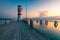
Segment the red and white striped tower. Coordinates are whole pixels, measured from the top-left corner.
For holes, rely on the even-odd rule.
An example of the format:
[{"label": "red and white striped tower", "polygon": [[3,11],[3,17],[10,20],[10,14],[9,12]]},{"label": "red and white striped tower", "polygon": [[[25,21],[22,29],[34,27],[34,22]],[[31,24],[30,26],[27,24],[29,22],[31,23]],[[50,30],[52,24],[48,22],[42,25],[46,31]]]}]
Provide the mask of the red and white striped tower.
[{"label": "red and white striped tower", "polygon": [[18,5],[18,21],[22,20],[22,6],[20,5]]}]

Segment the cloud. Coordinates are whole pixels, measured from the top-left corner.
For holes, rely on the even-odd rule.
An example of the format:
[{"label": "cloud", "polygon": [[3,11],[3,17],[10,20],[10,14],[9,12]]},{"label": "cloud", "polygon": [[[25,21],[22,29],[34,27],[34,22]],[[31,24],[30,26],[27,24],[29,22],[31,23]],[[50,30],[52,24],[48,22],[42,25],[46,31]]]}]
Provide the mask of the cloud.
[{"label": "cloud", "polygon": [[43,18],[48,16],[48,11],[41,11],[40,13],[40,17],[42,17]]}]

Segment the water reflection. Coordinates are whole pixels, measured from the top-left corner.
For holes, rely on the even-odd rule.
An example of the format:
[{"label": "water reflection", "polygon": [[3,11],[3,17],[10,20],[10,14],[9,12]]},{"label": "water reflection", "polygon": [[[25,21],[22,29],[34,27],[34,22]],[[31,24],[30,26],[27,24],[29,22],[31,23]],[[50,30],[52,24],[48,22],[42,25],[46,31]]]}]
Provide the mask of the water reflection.
[{"label": "water reflection", "polygon": [[48,25],[45,25],[45,22],[43,21],[41,26],[40,21],[38,21],[38,24],[35,20],[33,23],[35,28],[41,28],[42,27],[46,29],[47,30],[58,33],[60,34],[60,22],[58,22],[58,25],[56,29],[54,26],[54,21],[52,22],[48,22]]},{"label": "water reflection", "polygon": [[48,21],[46,19],[45,23],[46,27],[48,25]]},{"label": "water reflection", "polygon": [[56,21],[54,21],[54,27],[57,27],[58,26],[58,22]]},{"label": "water reflection", "polygon": [[36,20],[36,23],[38,23],[38,20]]},{"label": "water reflection", "polygon": [[40,25],[42,25],[42,20],[40,20]]}]

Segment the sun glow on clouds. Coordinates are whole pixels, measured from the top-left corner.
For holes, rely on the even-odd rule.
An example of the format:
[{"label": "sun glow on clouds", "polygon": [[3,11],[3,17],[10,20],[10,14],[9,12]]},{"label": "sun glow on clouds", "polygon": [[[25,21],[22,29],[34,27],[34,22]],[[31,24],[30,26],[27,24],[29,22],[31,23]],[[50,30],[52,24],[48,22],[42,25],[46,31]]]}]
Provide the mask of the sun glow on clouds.
[{"label": "sun glow on clouds", "polygon": [[[28,14],[29,15],[29,17],[39,17],[40,16],[40,13],[42,9],[42,11],[46,11],[47,9],[48,13],[47,13],[48,15],[44,15],[48,17],[51,17],[51,16],[60,16],[60,1],[51,1],[50,3],[46,3],[47,4],[39,5],[39,4],[37,4],[37,8],[35,4],[34,7],[32,9],[34,9],[33,12],[30,12],[30,14]],[[34,8],[35,7],[35,8]],[[36,10],[36,11],[35,10]],[[39,11],[39,12],[38,12]]]},{"label": "sun glow on clouds", "polygon": [[[36,18],[40,16],[40,13],[36,12],[31,12],[27,14],[27,18]],[[26,14],[23,14],[23,18],[26,18]]]},{"label": "sun glow on clouds", "polygon": [[[10,17],[17,17],[18,14],[17,9],[18,4],[22,3],[20,4],[24,6],[21,7],[23,8],[22,12],[22,16],[25,17],[26,17],[26,11],[25,13],[26,9],[25,5],[26,7],[25,3],[28,2],[27,11],[28,9],[27,13],[28,11],[28,18],[33,18],[40,17],[40,14],[41,10],[46,11],[47,9],[48,13],[47,13],[49,17],[52,16],[60,16],[60,1],[48,1],[44,0],[46,1],[42,1],[36,0],[38,1],[35,0],[31,1],[27,1],[23,2],[22,0],[18,2],[11,1],[13,2],[9,1],[10,2],[6,1],[6,3],[4,0],[4,3],[3,2],[2,5],[4,4],[4,6],[1,7],[0,8],[4,7],[2,8],[4,9],[0,12],[8,13],[6,14],[11,15],[8,17],[12,16]],[[0,0],[0,4],[1,6],[1,1]],[[22,2],[21,3],[21,1],[22,1]],[[5,9],[5,7],[6,7],[6,8]],[[1,10],[2,9],[0,9],[0,10]],[[47,16],[47,15],[46,14],[46,16]]]},{"label": "sun glow on clouds", "polygon": [[49,10],[49,16],[60,16],[60,6],[55,6]]}]

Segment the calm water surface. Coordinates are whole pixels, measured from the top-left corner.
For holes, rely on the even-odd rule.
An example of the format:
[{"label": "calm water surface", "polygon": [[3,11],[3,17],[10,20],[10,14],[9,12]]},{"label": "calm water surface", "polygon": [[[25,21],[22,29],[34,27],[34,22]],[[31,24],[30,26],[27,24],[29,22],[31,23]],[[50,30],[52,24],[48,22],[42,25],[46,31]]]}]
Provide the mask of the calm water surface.
[{"label": "calm water surface", "polygon": [[47,24],[46,26],[44,20],[42,25],[41,26],[39,20],[38,22],[34,21],[33,23],[35,28],[39,28],[37,29],[44,28],[46,30],[51,31],[49,32],[53,32],[60,35],[60,22],[58,22],[58,26],[56,27],[54,27],[54,22],[48,22],[48,26]]},{"label": "calm water surface", "polygon": [[48,26],[47,24],[46,26],[44,20],[42,26],[38,20],[38,22],[34,21],[33,24],[34,24],[34,28],[35,28],[40,31],[41,31],[45,34],[48,35],[46,36],[52,40],[60,40],[60,22],[58,22],[58,26],[56,27],[54,27],[54,22],[48,22]]}]

